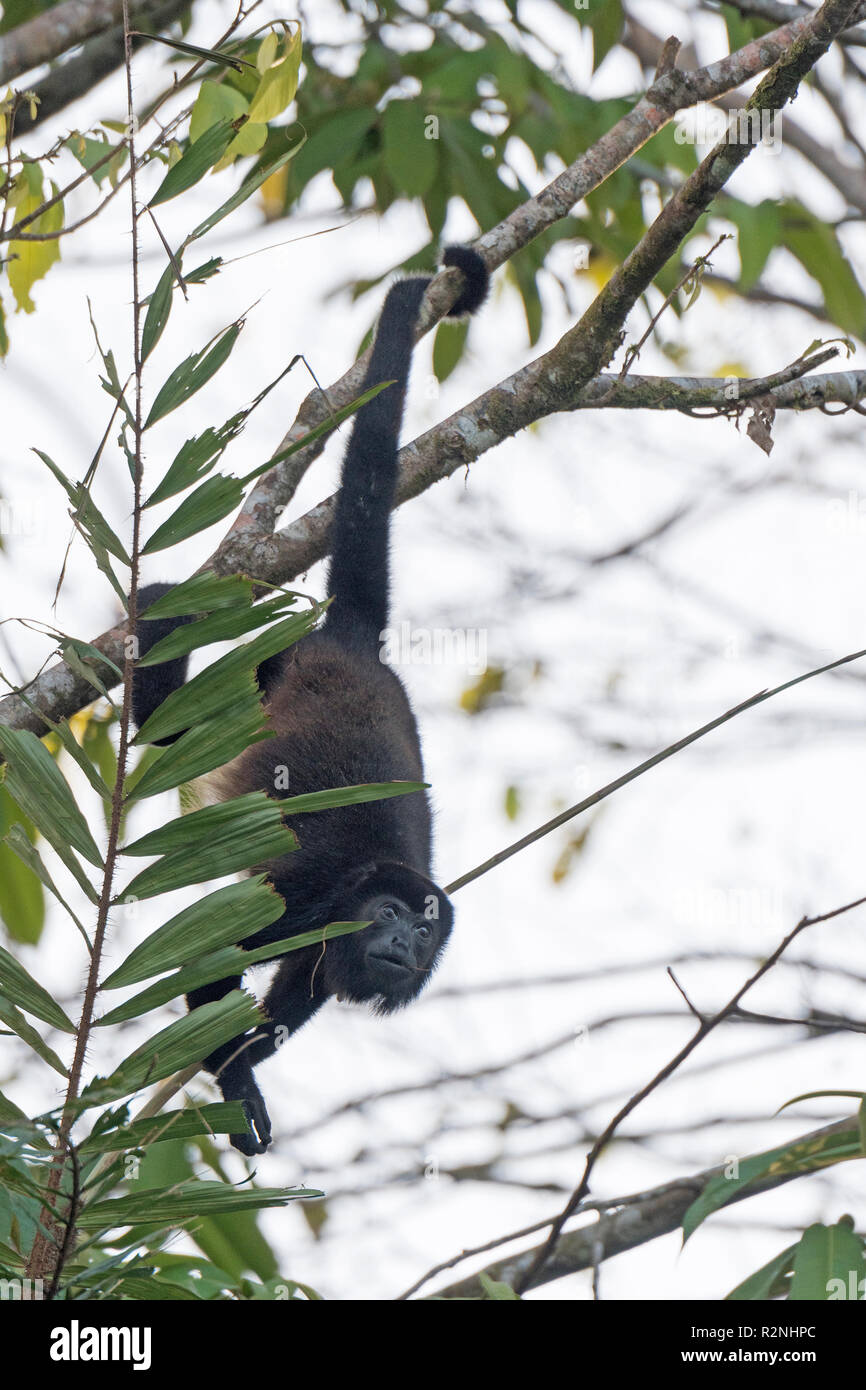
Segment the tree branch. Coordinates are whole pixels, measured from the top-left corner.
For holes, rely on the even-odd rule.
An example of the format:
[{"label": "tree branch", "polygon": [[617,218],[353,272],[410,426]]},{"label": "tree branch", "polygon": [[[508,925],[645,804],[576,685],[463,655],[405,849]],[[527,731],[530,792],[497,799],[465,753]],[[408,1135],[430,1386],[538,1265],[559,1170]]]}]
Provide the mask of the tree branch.
[{"label": "tree branch", "polygon": [[[710,1182],[724,1173],[724,1166],[720,1165],[637,1194],[584,1204],[582,1210],[602,1212],[598,1221],[561,1237],[555,1254],[533,1283],[534,1287],[592,1267],[601,1243],[605,1260],[645,1244],[677,1229],[688,1209]],[[489,1278],[514,1286],[531,1267],[542,1247],[533,1247],[488,1265],[483,1271]],[[728,1206],[781,1186],[803,1175],[804,1170],[766,1176],[732,1193]],[[448,1299],[477,1299],[485,1295],[478,1273],[437,1291],[432,1297]],[[852,1117],[803,1135],[791,1143],[806,1144],[835,1134],[842,1135],[856,1128],[856,1118]],[[468,1250],[430,1271],[400,1298],[407,1298],[436,1274],[473,1255],[476,1251]],[[519,1237],[520,1232],[501,1237],[498,1245]],[[814,1171],[820,1171],[821,1163],[816,1162]],[[495,1242],[490,1242],[484,1249],[490,1249]]]}]

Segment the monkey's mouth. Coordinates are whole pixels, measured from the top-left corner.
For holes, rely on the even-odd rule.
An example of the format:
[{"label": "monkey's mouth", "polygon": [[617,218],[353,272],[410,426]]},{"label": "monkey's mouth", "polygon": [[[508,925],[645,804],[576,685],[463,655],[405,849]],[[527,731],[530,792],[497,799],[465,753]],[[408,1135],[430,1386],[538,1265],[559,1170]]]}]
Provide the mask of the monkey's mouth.
[{"label": "monkey's mouth", "polygon": [[391,970],[405,975],[409,975],[413,973],[412,968],[404,959],[392,956],[379,954],[371,954],[369,959],[375,962],[380,967],[384,966]]}]

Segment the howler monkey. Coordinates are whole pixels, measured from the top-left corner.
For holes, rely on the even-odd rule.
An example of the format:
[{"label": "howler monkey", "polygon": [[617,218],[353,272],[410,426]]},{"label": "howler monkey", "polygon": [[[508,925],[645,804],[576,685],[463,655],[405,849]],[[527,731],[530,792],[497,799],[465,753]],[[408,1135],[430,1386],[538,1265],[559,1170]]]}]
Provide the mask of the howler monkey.
[{"label": "howler monkey", "polygon": [[[333,600],[321,629],[258,667],[257,676],[273,737],[250,747],[220,775],[219,796],[224,799],[259,789],[274,796],[276,767],[287,768],[292,795],[352,784],[424,779],[417,725],[400,679],[380,659],[380,643],[389,618],[388,534],[397,470],[397,452],[417,316],[429,278],[398,279],[385,298],[363,387],[392,382],[356,414],[346,452],[333,525],[328,590]],[[369,1002],[383,1015],[406,1005],[420,993],[441,955],[452,928],[453,910],[443,891],[431,880],[431,819],[426,794],[416,794],[307,814],[293,822],[301,849],[266,864],[267,873],[286,905],[280,920],[241,943],[246,949],[268,944],[341,920],[372,922],[364,930],[283,956],[264,1002],[268,1022],[220,1047],[205,1060],[226,1100],[242,1100],[254,1132],[230,1136],[234,1146],[247,1155],[265,1152],[271,1140],[270,1118],[253,1074],[254,1067],[313,1016],[330,996]],[[132,687],[133,714],[138,727],[186,677],[186,658],[137,670]],[[477,251],[451,246],[442,259],[463,272],[463,288],[450,316],[475,312],[488,292],[488,273]],[[140,656],[185,619],[144,620],[138,626]],[[190,1008],[217,999],[242,983],[239,975],[194,989],[187,998]],[[172,586],[148,585],[139,595],[142,612]]]}]

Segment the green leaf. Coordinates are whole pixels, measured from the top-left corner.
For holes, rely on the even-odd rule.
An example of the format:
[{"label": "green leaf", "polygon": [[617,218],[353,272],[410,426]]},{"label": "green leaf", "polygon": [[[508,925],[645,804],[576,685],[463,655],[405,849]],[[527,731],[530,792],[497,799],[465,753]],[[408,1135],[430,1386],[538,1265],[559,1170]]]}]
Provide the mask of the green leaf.
[{"label": "green leaf", "polygon": [[249,108],[249,117],[252,122],[266,123],[285,111],[296,95],[302,51],[301,31],[299,26],[285,38],[282,53],[277,56],[264,73]]},{"label": "green leaf", "polygon": [[7,1000],[62,1031],[75,1034],[76,1027],[52,997],[7,950],[0,946],[0,992]]},{"label": "green leaf", "polygon": [[253,588],[252,581],[239,575],[220,576],[212,571],[205,571],[174,587],[167,593],[142,612],[149,618],[160,618],[207,612],[222,608],[248,605],[252,602]]},{"label": "green leaf", "polygon": [[[74,130],[65,142],[70,151],[83,167],[89,171],[93,170],[92,179],[99,189],[114,167],[115,171],[117,167],[114,161],[105,158],[111,152],[125,160],[128,153],[124,145],[113,146],[105,139],[94,139]],[[101,165],[98,169],[92,170],[95,164]]]},{"label": "green leaf", "polygon": [[92,537],[112,555],[126,565],[130,565],[131,561],[128,553],[95,504],[87,489],[81,483],[74,483],[68,479],[50,457],[40,450],[34,448],[33,452],[45,463],[64,489],[86,534],[86,538]]},{"label": "green leaf", "polygon": [[790,1144],[746,1158],[739,1165],[737,1176],[728,1178],[723,1175],[710,1180],[701,1194],[685,1213],[682,1223],[685,1242],[703,1220],[732,1201],[736,1193],[764,1176],[810,1172],[861,1156],[858,1131],[854,1128],[841,1134],[829,1134]]},{"label": "green leaf", "polygon": [[248,68],[254,66],[246,60],[234,55],[226,53],[220,50],[200,47],[171,37],[138,31],[143,36],[154,42],[161,43],[187,55],[227,66],[238,72],[243,72],[244,67]]},{"label": "green leaf", "polygon": [[233,121],[248,113],[248,102],[240,92],[226,84],[203,80],[191,112],[189,131],[191,143],[195,143],[212,127],[223,121]]},{"label": "green leaf", "polygon": [[[31,866],[21,860],[10,844],[0,841],[0,914],[12,939],[27,944],[35,944],[40,938],[44,925],[45,909],[44,894],[38,877]],[[0,783],[0,837],[3,841],[15,826],[27,845],[37,837],[35,827],[24,816],[4,785]]]},{"label": "green leaf", "polygon": [[152,1011],[173,999],[205,984],[242,974],[253,966],[311,946],[320,946],[325,941],[363,930],[369,922],[355,923],[337,923],[260,947],[249,949],[233,946],[226,946],[199,959],[150,986],[97,1020],[97,1026],[113,1025]]},{"label": "green leaf", "polygon": [[164,476],[144,505],[149,507],[165,500],[197,482],[209,472],[219,459],[229,443],[240,434],[246,417],[244,412],[239,412],[218,429],[209,427],[200,435],[187,440],[181,447]]},{"label": "green leaf", "polygon": [[359,784],[313,792],[284,799],[277,802],[287,816],[315,812],[326,809],[381,800],[422,790],[429,784],[404,781],[372,784]]},{"label": "green leaf", "polygon": [[192,1219],[205,1217],[213,1214],[280,1207],[300,1198],[321,1197],[321,1193],[312,1189],[251,1188],[235,1188],[223,1183],[197,1180],[166,1192],[147,1191],[130,1196],[106,1200],[85,1207],[78,1216],[77,1224],[82,1230],[99,1231],[135,1224],[166,1224],[183,1226]]},{"label": "green leaf", "polygon": [[[112,989],[130,985],[184,964],[225,944],[235,944],[279,919],[285,911],[285,904],[271,884],[262,876],[230,884],[215,891],[184,909],[140,943],[102,984],[103,989]],[[0,956],[0,988],[4,980],[2,956]]]},{"label": "green leaf", "polygon": [[[145,362],[161,336],[168,319],[172,304],[175,273],[174,267],[170,262],[166,267],[149,302],[141,339],[141,361]],[[181,264],[180,254],[176,259]]]},{"label": "green leaf", "polygon": [[160,389],[145,422],[144,429],[148,428],[173,410],[185,403],[212,378],[229,357],[243,325],[242,320],[229,326],[199,352],[191,355],[174,370]]},{"label": "green leaf", "polygon": [[7,761],[6,785],[10,794],[37,828],[67,863],[69,846],[81,853],[92,865],[102,868],[102,857],[63,777],[43,743],[30,732],[0,727],[0,748]]},{"label": "green leaf", "polygon": [[479,1277],[488,1299],[494,1301],[521,1301],[519,1296],[509,1284],[501,1281],[495,1281],[481,1271]]},{"label": "green leaf", "polygon": [[297,847],[296,835],[284,824],[279,803],[262,792],[255,792],[184,815],[128,846],[123,852],[131,856],[162,854],[164,858],[142,871],[128,888],[125,896],[145,897],[243,870],[294,851]]},{"label": "green leaf", "polygon": [[240,697],[244,691],[258,691],[253,674],[260,663],[289,647],[309,633],[316,621],[316,609],[311,609],[273,624],[253,639],[223,656],[181,688],[172,692],[142,726],[137,737],[140,743],[162,738],[188,728],[221,712],[235,693]]},{"label": "green leaf", "polygon": [[234,990],[220,999],[200,1006],[184,1017],[168,1025],[130,1054],[109,1077],[96,1077],[81,1094],[81,1104],[85,1106],[100,1105],[131,1094],[203,1059],[222,1043],[229,1042],[265,1020],[255,1000],[241,990]]},{"label": "green leaf", "polygon": [[143,555],[151,554],[170,547],[210,527],[238,508],[244,496],[244,483],[233,476],[218,475],[204,481],[194,492],[186,497],[166,521],[160,525],[142,549]]},{"label": "green leaf", "polygon": [[578,16],[582,24],[590,28],[593,34],[593,73],[597,70],[608,53],[620,39],[625,22],[621,0],[604,0],[604,4],[592,6],[588,12],[579,12]]},{"label": "green leaf", "polygon": [[53,1050],[45,1044],[36,1030],[28,1024],[22,1013],[12,1004],[0,995],[0,1022],[21,1038],[24,1042],[56,1071],[64,1077],[68,1075],[67,1069]]},{"label": "green leaf", "polygon": [[306,142],[305,134],[291,148],[266,168],[258,170],[238,189],[236,193],[193,229],[186,239],[184,245],[188,244],[206,234],[214,226],[240,206],[265,182],[299,152]]},{"label": "green leaf", "polygon": [[866,298],[839,240],[836,230],[800,203],[790,201],[781,205],[782,241],[787,250],[797,258],[806,270],[820,285],[828,317],[844,330],[862,337],[866,331]]},{"label": "green leaf", "polygon": [[433,369],[438,382],[444,382],[453,371],[462,357],[468,332],[468,321],[460,321],[456,322],[442,321],[437,327],[434,340],[433,357]]},{"label": "green leaf", "polygon": [[[62,905],[75,923],[87,944],[91,944],[82,923],[60,893],[44,865],[39,854],[28,838],[22,825],[16,823],[7,834],[4,848],[8,847],[21,862],[53,895]],[[10,934],[14,939],[25,940],[23,936],[18,936],[10,930]],[[95,891],[91,888],[92,900],[96,899]]]},{"label": "green leaf", "polygon": [[209,644],[235,639],[282,617],[285,610],[295,604],[297,598],[292,594],[281,594],[276,597],[248,609],[226,609],[178,628],[156,643],[137,664],[138,669],[171,660]]},{"label": "green leaf", "polygon": [[421,104],[409,100],[393,99],[386,108],[382,117],[385,167],[397,186],[409,197],[423,197],[434,183],[438,169],[438,147],[436,139],[427,139],[428,112]]},{"label": "green leaf", "polygon": [[220,159],[236,134],[235,126],[231,120],[222,120],[205,132],[195,143],[191,144],[180,160],[168,171],[149,205],[153,207],[172,199],[196,184]]},{"label": "green leaf", "polygon": [[80,1145],[79,1154],[88,1157],[99,1153],[120,1152],[149,1147],[152,1143],[189,1138],[202,1134],[240,1133],[247,1129],[243,1105],[239,1102],[227,1103],[212,1103],[164,1112],[158,1115],[130,1122],[117,1128],[92,1134]]},{"label": "green leaf", "polygon": [[258,693],[256,689],[248,693],[246,699],[234,699],[222,715],[207,721],[183,735],[142,775],[128,796],[128,800],[136,800],[169,790],[224,765],[254,743],[272,735],[265,727]]},{"label": "green leaf", "polygon": [[788,1295],[789,1301],[827,1301],[832,1296],[839,1297],[840,1286],[844,1292],[840,1295],[847,1298],[852,1287],[856,1290],[855,1297],[860,1298],[860,1282],[866,1275],[863,1239],[853,1232],[850,1219],[843,1219],[832,1227],[816,1223],[807,1228],[796,1248],[793,1264],[793,1276]]}]

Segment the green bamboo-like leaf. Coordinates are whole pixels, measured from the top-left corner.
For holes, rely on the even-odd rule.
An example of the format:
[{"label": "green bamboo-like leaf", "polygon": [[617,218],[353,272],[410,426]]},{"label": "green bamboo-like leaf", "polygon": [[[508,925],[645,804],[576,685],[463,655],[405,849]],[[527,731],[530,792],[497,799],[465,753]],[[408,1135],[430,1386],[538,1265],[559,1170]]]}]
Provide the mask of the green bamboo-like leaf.
[{"label": "green bamboo-like leaf", "polygon": [[145,430],[187,401],[212,378],[229,357],[243,326],[243,320],[230,325],[199,352],[192,354],[174,369],[158,392],[145,422]]},{"label": "green bamboo-like leaf", "polygon": [[274,174],[296,155],[307,141],[304,133],[297,143],[266,168],[257,170],[232,196],[199,224],[193,230],[185,239],[184,246],[204,235],[218,223],[246,201]]},{"label": "green bamboo-like leaf", "polygon": [[[87,944],[91,945],[85,929],[80,920],[59,891],[47,870],[39,854],[28,838],[23,826],[16,824],[10,830],[5,838],[5,845],[21,862],[53,895],[72,918]],[[96,899],[95,891],[91,888],[92,900]],[[0,858],[0,867],[6,861]],[[27,938],[15,937],[15,939],[29,940]]]},{"label": "green bamboo-like leaf", "polygon": [[[256,861],[247,857],[258,847],[257,858],[263,862],[291,850],[293,837],[284,825],[279,803],[261,791],[256,791],[180,816],[124,847],[122,853],[131,856],[180,853],[197,858],[213,844],[220,863],[231,862],[230,873],[244,868]],[[233,854],[233,844],[239,847]]]},{"label": "green bamboo-like leaf", "polygon": [[102,868],[102,858],[83,817],[77,807],[67,784],[44,744],[33,733],[0,727],[0,748],[7,761],[6,785],[9,793],[52,846],[68,864],[70,845],[95,866]]},{"label": "green bamboo-like leaf", "polygon": [[11,838],[14,834],[19,835],[26,845],[32,850],[31,840],[36,838],[36,829],[24,816],[4,785],[0,783],[0,835],[5,842],[0,843],[0,914],[12,939],[27,944],[34,944],[39,940],[44,926],[45,908],[44,896],[39,879],[26,859],[16,854]]},{"label": "green bamboo-like leaf", "polygon": [[168,1025],[130,1054],[111,1075],[105,1078],[96,1077],[81,1094],[81,1106],[100,1105],[129,1095],[194,1063],[203,1061],[216,1047],[241,1035],[264,1020],[264,1015],[253,998],[241,990],[233,990],[221,999],[200,1006],[184,1017]]},{"label": "green bamboo-like leaf", "polygon": [[684,1243],[707,1216],[731,1202],[734,1194],[763,1176],[813,1171],[861,1156],[858,1131],[853,1125],[851,1130],[840,1134],[825,1135],[781,1146],[761,1154],[751,1156],[740,1162],[737,1176],[728,1178],[722,1175],[709,1181],[701,1194],[685,1213],[682,1223]]},{"label": "green bamboo-like leaf", "polygon": [[236,639],[285,615],[285,610],[297,603],[295,594],[281,594],[274,598],[249,609],[238,608],[223,610],[193,623],[183,625],[155,644],[138,663],[138,668],[159,664],[213,643]]},{"label": "green bamboo-like leaf", "polygon": [[188,1301],[205,1302],[209,1301],[185,1286],[149,1274],[138,1276],[134,1275],[124,1276],[112,1283],[111,1298],[115,1301]]},{"label": "green bamboo-like leaf", "polygon": [[[158,342],[167,323],[172,304],[175,273],[174,266],[170,262],[166,267],[149,302],[141,339],[141,359],[143,363]],[[177,264],[181,265],[181,255],[177,255]]]},{"label": "green bamboo-like leaf", "polygon": [[213,1214],[280,1207],[300,1198],[321,1197],[323,1193],[310,1189],[250,1188],[235,1188],[222,1183],[197,1180],[163,1192],[150,1190],[127,1197],[110,1199],[85,1207],[77,1217],[77,1225],[84,1230],[96,1231],[134,1224],[164,1224],[183,1225],[192,1218],[202,1218]]},{"label": "green bamboo-like leaf", "polygon": [[248,605],[252,602],[253,585],[251,580],[238,575],[220,576],[211,571],[206,571],[176,586],[146,609],[142,615],[151,618],[179,616],[195,613],[211,612],[217,609]]},{"label": "green bamboo-like leaf", "polygon": [[162,1006],[173,999],[205,984],[242,974],[253,966],[311,946],[321,946],[323,942],[363,930],[369,922],[354,923],[332,923],[323,928],[250,950],[234,946],[223,947],[149,986],[105,1015],[96,1020],[97,1026],[108,1026],[140,1016]]},{"label": "green bamboo-like leaf", "polygon": [[34,448],[33,452],[43,461],[64,489],[75,510],[76,516],[87,537],[92,536],[107,551],[128,566],[132,563],[125,548],[95,504],[89,492],[82,484],[71,481],[45,452]]},{"label": "green bamboo-like leaf", "polygon": [[[101,666],[107,666],[115,672],[122,681],[123,676],[114,663],[101,656],[97,649],[76,639],[68,638],[61,643],[60,649],[63,660],[89,683],[96,691],[113,704],[109,690],[100,677],[94,662],[95,657]],[[61,726],[49,721],[50,727],[58,733]]]},{"label": "green bamboo-like leaf", "polygon": [[246,416],[245,412],[239,412],[217,430],[209,426],[201,435],[191,438],[184,443],[164,476],[144,505],[149,507],[166,500],[202,479],[215,465],[230,442],[240,433]]},{"label": "green bamboo-like leaf", "polygon": [[105,800],[111,801],[111,793],[97,769],[79,744],[68,724],[64,721],[58,723],[44,715],[47,724],[60,740],[65,750],[77,765],[98,795]]},{"label": "green bamboo-like leaf", "polygon": [[[263,876],[224,886],[184,909],[138,945],[103,983],[102,988],[111,989],[133,984],[181,965],[224,944],[235,944],[279,919],[285,911],[284,902],[270,883]],[[0,956],[0,988],[4,981],[2,956]]]},{"label": "green bamboo-like leaf", "polygon": [[[254,688],[227,701],[223,714],[191,729],[165,750],[159,760],[150,766],[127,795],[127,801],[137,800],[171,789],[224,765],[254,743],[272,735],[264,725],[264,717],[258,692],[253,683]],[[129,890],[143,896],[140,885],[136,890],[131,884]]]},{"label": "green bamboo-like leaf", "polygon": [[231,476],[218,475],[205,481],[190,495],[183,500],[175,511],[157,530],[143,547],[142,554],[150,554],[175,545],[208,528],[236,510],[242,501],[244,488],[239,480]]},{"label": "green bamboo-like leaf", "polygon": [[9,1001],[64,1032],[75,1033],[76,1027],[52,997],[7,950],[0,946],[0,993]]},{"label": "green bamboo-like leaf", "polygon": [[2,996],[0,996],[0,1022],[21,1038],[24,1042],[56,1071],[64,1077],[69,1073],[57,1055],[42,1039],[38,1032],[28,1023],[24,1016],[15,1006]]},{"label": "green bamboo-like leaf", "polygon": [[430,784],[409,782],[391,782],[375,784],[360,784],[314,792],[279,800],[278,804],[286,815],[291,815],[314,812],[331,808],[376,801],[404,795],[424,789]]},{"label": "green bamboo-like leaf", "polygon": [[103,1153],[127,1151],[148,1147],[152,1143],[193,1137],[202,1134],[240,1133],[246,1129],[246,1123],[243,1106],[240,1102],[220,1102],[162,1112],[158,1115],[130,1122],[118,1128],[92,1134],[81,1145],[79,1151],[82,1157]]},{"label": "green bamboo-like leaf", "polygon": [[260,663],[291,646],[309,632],[315,624],[318,612],[312,609],[274,623],[253,639],[223,656],[180,689],[172,692],[139,730],[137,742],[145,742],[162,738],[192,726],[224,709],[228,701],[246,690],[257,690],[253,673]]},{"label": "green bamboo-like leaf", "polygon": [[230,67],[241,73],[245,67],[249,68],[255,66],[247,60],[219,50],[205,48],[193,45],[175,38],[139,31],[135,31],[143,37],[165,45],[190,56],[203,59]]},{"label": "green bamboo-like leaf", "polygon": [[831,1227],[817,1222],[805,1230],[795,1251],[793,1263],[793,1276],[788,1292],[788,1301],[828,1301],[834,1285],[844,1288],[846,1296],[853,1283],[858,1297],[862,1279],[866,1276],[863,1238],[853,1232],[851,1220],[844,1218]]},{"label": "green bamboo-like leaf", "polygon": [[153,207],[165,202],[192,187],[218,162],[236,134],[235,123],[227,119],[218,122],[189,147],[178,162],[170,168],[149,205]]},{"label": "green bamboo-like leaf", "polygon": [[345,406],[333,412],[328,419],[271,456],[267,461],[245,476],[242,481],[245,485],[262,474],[335,429],[346,419],[355,414],[362,406],[375,397],[392,382],[386,381],[373,386]]}]

